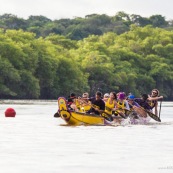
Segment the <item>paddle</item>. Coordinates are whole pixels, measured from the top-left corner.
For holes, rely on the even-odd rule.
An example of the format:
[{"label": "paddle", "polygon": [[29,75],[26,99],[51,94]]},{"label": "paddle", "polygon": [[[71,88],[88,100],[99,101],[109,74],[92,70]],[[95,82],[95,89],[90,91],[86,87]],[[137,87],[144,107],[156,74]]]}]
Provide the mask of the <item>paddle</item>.
[{"label": "paddle", "polygon": [[81,104],[88,105],[95,109],[96,107],[97,109],[97,110],[103,118],[104,118],[109,121],[113,121],[113,119],[112,115],[109,114],[103,110],[100,110],[98,106],[90,103],[89,101],[89,103],[85,100],[81,98],[79,99],[78,99],[80,103]]},{"label": "paddle", "polygon": [[[159,117],[148,110],[143,108],[143,107],[139,105],[136,107],[140,108],[147,113],[150,117],[159,122],[161,122],[160,117]],[[133,106],[133,105],[129,103],[129,105]]]},{"label": "paddle", "polygon": [[162,101],[161,99],[160,103],[159,116],[160,119],[161,109]]},{"label": "paddle", "polygon": [[[89,105],[93,108],[95,108],[93,109],[97,108],[97,110],[101,115],[102,116],[106,119],[110,121],[113,121],[113,119],[112,115],[111,115],[106,112],[102,110],[99,110],[99,107],[93,104],[86,102],[86,100],[84,100],[80,98],[81,99],[79,99],[82,104]],[[127,118],[123,113],[117,111],[115,112],[123,118],[126,119]],[[130,111],[125,109],[124,109],[126,111]]]},{"label": "paddle", "polygon": [[121,112],[117,111],[120,110],[120,111],[124,109],[119,109],[114,112],[116,113],[122,117],[122,118],[126,119],[127,118],[123,112]]},{"label": "paddle", "polygon": [[112,115],[109,114],[103,110],[100,110],[99,107],[93,104],[91,104],[91,107],[95,109],[96,107],[97,109],[97,110],[103,118],[104,118],[109,121],[113,121],[113,119]]},{"label": "paddle", "polygon": [[161,122],[160,118],[156,115],[148,110],[143,108],[143,107],[140,106],[140,108],[146,112],[150,117],[159,122]]},{"label": "paddle", "polygon": [[[126,116],[123,112],[119,112],[118,110],[122,110],[120,111],[125,110],[126,112],[131,110],[126,109],[117,109],[115,112],[123,118],[125,119],[129,116]],[[113,121],[113,119],[112,115],[108,114],[107,112],[103,111],[103,113],[105,113],[108,117],[109,115],[109,119],[110,117]],[[94,108],[92,105],[90,106]],[[95,106],[95,105],[94,104],[94,106]]]}]

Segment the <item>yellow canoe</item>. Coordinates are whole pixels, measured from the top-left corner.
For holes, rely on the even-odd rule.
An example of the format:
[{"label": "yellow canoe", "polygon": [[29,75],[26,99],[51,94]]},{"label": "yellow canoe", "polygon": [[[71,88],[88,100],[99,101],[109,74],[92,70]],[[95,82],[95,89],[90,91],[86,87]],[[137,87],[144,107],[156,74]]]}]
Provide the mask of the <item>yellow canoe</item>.
[{"label": "yellow canoe", "polygon": [[68,125],[72,125],[76,126],[81,125],[100,125],[98,126],[112,125],[107,121],[105,119],[105,118],[99,115],[95,115],[89,114],[78,112],[71,111],[68,109],[66,99],[63,97],[59,97],[58,100],[58,104],[59,110],[58,110],[61,117]]}]

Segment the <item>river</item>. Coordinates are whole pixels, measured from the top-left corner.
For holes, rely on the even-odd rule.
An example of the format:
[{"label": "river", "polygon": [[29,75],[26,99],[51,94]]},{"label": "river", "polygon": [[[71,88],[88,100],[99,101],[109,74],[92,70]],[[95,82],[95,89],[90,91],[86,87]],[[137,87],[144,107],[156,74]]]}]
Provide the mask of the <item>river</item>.
[{"label": "river", "polygon": [[[143,173],[158,173],[173,172],[173,102],[163,102],[161,109],[161,123],[156,122],[153,120],[147,125],[130,125],[114,127],[106,126],[80,126],[76,127],[64,126],[65,122],[61,119],[52,117],[57,110],[57,102],[53,100],[51,101],[38,101],[32,100],[28,101],[20,100],[16,101],[8,100],[0,101],[0,171],[3,173],[99,173],[119,173],[120,171],[128,173],[132,173],[136,172]],[[5,110],[10,107],[14,108],[16,112],[16,118],[6,118],[4,115]]]}]

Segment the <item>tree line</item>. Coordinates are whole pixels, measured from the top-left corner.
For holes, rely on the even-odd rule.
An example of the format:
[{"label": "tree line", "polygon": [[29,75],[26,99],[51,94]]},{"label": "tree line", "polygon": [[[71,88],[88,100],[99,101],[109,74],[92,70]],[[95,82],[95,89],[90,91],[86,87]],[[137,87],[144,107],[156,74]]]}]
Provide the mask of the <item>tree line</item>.
[{"label": "tree line", "polygon": [[[0,30],[0,98],[27,99],[57,99],[58,96],[67,96],[72,92],[79,94],[88,91],[92,96],[99,88],[103,93],[113,91],[117,92],[120,91],[131,92],[138,96],[142,93],[148,93],[154,88],[158,88],[166,100],[173,100],[173,57],[173,32],[164,25],[160,28],[152,25],[140,26],[136,23],[134,24],[129,24],[128,28],[126,32],[118,33],[107,29],[102,26],[103,33],[99,34],[90,33],[84,37],[77,33],[78,39],[69,37],[71,32],[67,34],[58,33],[49,33],[48,35],[42,36],[21,27],[23,29],[17,28],[9,29],[2,26]],[[76,21],[86,20],[92,17],[102,15],[92,15],[85,19],[72,19]],[[127,18],[122,20],[128,22]],[[15,27],[14,24],[9,26]],[[16,25],[18,28],[20,25]],[[101,21],[104,22],[103,18]],[[2,25],[2,20],[0,19]]]},{"label": "tree line", "polygon": [[173,20],[167,21],[164,16],[160,15],[153,15],[149,17],[143,17],[139,15],[135,14],[128,14],[122,11],[120,11],[113,16],[109,16],[105,14],[93,14],[87,15],[83,18],[79,17],[75,17],[74,19],[70,19],[66,18],[67,19],[52,20],[44,16],[34,16],[32,15],[28,17],[28,19],[19,18],[15,15],[10,14],[6,14],[0,15],[0,28],[9,29],[14,29],[16,30],[23,29],[21,30],[35,33],[37,38],[40,37],[45,37],[52,33],[65,36],[66,37],[73,40],[80,40],[89,36],[90,35],[102,35],[108,32],[113,32],[119,35],[130,30],[130,25],[134,24],[138,26],[145,27],[143,26],[151,25],[154,27],[164,28],[168,30],[173,30]]}]

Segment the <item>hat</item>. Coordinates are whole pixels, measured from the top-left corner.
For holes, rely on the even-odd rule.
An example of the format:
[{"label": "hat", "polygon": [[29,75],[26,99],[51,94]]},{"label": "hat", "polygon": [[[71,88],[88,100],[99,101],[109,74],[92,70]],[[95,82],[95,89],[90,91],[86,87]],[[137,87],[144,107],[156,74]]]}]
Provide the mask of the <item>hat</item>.
[{"label": "hat", "polygon": [[129,95],[128,98],[129,99],[133,100],[135,97],[134,95]]},{"label": "hat", "polygon": [[118,96],[118,99],[123,100],[125,99],[125,94],[124,93],[120,93]]},{"label": "hat", "polygon": [[89,96],[90,95],[86,92],[84,93],[83,93],[82,97],[84,98],[88,98]]},{"label": "hat", "polygon": [[105,93],[104,96],[105,97],[110,97],[109,93]]}]

